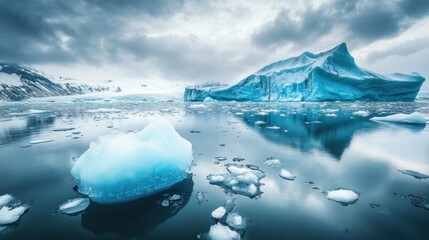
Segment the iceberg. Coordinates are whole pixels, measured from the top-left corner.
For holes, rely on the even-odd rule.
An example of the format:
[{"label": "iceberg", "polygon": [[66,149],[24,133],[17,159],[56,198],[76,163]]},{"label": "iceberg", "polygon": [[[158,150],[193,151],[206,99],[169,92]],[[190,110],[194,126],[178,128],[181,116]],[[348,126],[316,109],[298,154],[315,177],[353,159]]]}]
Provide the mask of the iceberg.
[{"label": "iceberg", "polygon": [[59,213],[65,214],[68,215],[73,215],[79,213],[83,211],[89,206],[90,202],[91,201],[87,198],[74,198],[76,199],[71,199],[64,203],[60,205],[58,210],[56,211]]},{"label": "iceberg", "polygon": [[426,124],[426,120],[425,116],[421,113],[417,112],[415,112],[411,114],[396,114],[383,117],[374,117],[369,120],[378,121],[380,121],[398,123],[409,124],[424,125]]},{"label": "iceberg", "polygon": [[77,182],[79,192],[88,196],[95,202],[102,203],[113,203],[129,201],[154,194],[169,188],[187,177],[193,160],[191,143],[182,137],[175,131],[174,126],[165,120],[156,120],[139,132],[131,132],[126,134],[121,132],[113,132],[103,136],[91,143],[89,149],[80,156],[73,166],[71,172]]},{"label": "iceberg", "polygon": [[212,86],[201,86],[187,87],[184,92],[184,101],[203,101],[208,98],[213,100],[224,101],[291,101],[353,101],[357,100],[364,101],[414,101],[425,79],[417,73],[406,74],[398,73],[383,75],[359,68],[349,52],[345,43],[341,44],[328,51],[316,54],[305,52],[299,56],[276,62],[268,65],[234,85],[229,87],[220,85]]}]

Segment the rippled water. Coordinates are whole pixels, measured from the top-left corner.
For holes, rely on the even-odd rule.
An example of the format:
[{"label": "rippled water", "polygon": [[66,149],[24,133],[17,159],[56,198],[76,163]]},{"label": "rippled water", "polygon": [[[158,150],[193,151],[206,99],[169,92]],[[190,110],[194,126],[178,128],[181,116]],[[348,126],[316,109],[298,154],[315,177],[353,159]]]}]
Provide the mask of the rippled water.
[{"label": "rippled water", "polygon": [[[429,179],[418,179],[397,170],[412,170],[429,175],[429,127],[369,121],[369,117],[418,111],[429,117],[429,101],[410,103],[340,103],[184,103],[174,98],[161,98],[142,96],[125,96],[113,98],[54,98],[40,101],[0,104],[0,195],[9,193],[21,201],[32,205],[17,223],[0,232],[0,237],[7,239],[177,239],[197,239],[197,235],[206,233],[215,222],[210,213],[229,199],[237,198],[235,210],[248,220],[243,237],[247,239],[323,238],[332,239],[393,239],[425,239],[429,236],[428,219]],[[55,213],[59,205],[72,198],[80,197],[70,172],[73,161],[87,149],[91,141],[110,131],[134,131],[142,129],[151,121],[163,117],[173,123],[179,133],[193,144],[194,162],[190,177],[167,191],[151,197],[124,204],[104,205],[93,203],[81,214],[70,216]],[[232,163],[256,166],[265,173],[261,187],[262,194],[254,198],[234,194],[219,186],[208,184],[207,175],[227,173],[225,165]],[[351,189],[359,194],[358,202],[346,206],[326,198],[326,192],[338,188]],[[161,207],[161,201],[171,194],[179,194],[181,199],[168,207]],[[285,180],[278,175],[281,168],[287,169],[297,177],[294,181]],[[270,158],[281,160],[280,164],[268,165],[263,163]],[[207,201],[196,199],[204,193]],[[367,111],[369,115],[364,117],[361,111]]]}]

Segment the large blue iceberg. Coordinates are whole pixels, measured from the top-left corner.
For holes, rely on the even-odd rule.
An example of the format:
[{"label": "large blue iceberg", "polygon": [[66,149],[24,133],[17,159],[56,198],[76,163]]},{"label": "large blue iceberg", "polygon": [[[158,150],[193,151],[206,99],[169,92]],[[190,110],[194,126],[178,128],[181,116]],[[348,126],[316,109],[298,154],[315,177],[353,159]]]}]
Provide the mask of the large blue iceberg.
[{"label": "large blue iceberg", "polygon": [[178,134],[170,123],[164,120],[159,120],[150,124],[140,132],[125,133],[119,132],[106,135],[91,143],[89,148],[75,163],[71,171],[78,184],[78,191],[88,196],[94,201],[100,203],[110,203],[125,202],[157,193],[173,186],[187,177],[192,163],[192,144]]},{"label": "large blue iceberg", "polygon": [[299,56],[276,62],[266,66],[231,87],[217,86],[204,86],[186,87],[184,95],[184,101],[203,101],[212,100],[229,101],[233,100],[240,101],[333,101],[337,100],[350,101],[356,100],[367,101],[413,101],[418,93],[425,79],[417,73],[405,74],[398,73],[383,75],[359,68],[350,54],[344,42],[331,50],[317,54],[306,52]]}]

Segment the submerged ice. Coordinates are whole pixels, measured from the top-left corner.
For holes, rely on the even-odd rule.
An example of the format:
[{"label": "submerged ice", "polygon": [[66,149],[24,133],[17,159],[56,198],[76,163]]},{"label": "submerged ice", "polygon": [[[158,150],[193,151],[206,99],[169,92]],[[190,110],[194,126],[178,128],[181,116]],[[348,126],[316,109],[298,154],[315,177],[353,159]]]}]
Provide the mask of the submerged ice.
[{"label": "submerged ice", "polygon": [[89,206],[90,202],[91,201],[87,198],[74,198],[76,199],[71,199],[64,203],[60,205],[58,211],[56,212],[64,214],[71,215],[79,213],[83,211]]},{"label": "submerged ice", "polygon": [[95,202],[104,203],[124,202],[151,195],[166,189],[181,181],[187,177],[192,163],[192,144],[178,134],[170,123],[164,120],[159,120],[149,124],[146,128],[136,133],[132,132],[128,133],[115,132],[106,135],[91,143],[89,149],[79,157],[72,169],[72,173],[78,183],[78,191],[88,196]]}]

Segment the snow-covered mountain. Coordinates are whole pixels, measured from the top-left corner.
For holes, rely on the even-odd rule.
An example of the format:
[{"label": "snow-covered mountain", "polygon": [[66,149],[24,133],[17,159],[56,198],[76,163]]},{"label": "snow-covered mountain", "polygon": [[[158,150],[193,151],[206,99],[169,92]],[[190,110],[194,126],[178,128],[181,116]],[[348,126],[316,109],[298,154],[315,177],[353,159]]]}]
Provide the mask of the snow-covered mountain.
[{"label": "snow-covered mountain", "polygon": [[425,79],[417,73],[407,74],[396,73],[387,75],[383,75],[359,68],[350,54],[344,42],[331,50],[317,54],[306,52],[299,56],[276,62],[268,65],[231,87],[224,87],[218,86],[210,87],[186,87],[184,95],[184,101],[224,100],[251,101],[323,101],[342,100],[349,101],[353,100],[372,101],[413,101]]},{"label": "snow-covered mountain", "polygon": [[52,77],[45,76],[35,70],[23,67],[16,64],[6,63],[0,63],[0,100],[13,101],[17,101],[32,97],[40,97],[55,96],[70,95],[90,93],[94,92],[113,91],[121,91],[120,87],[102,86],[96,86],[70,81],[55,82]]}]

